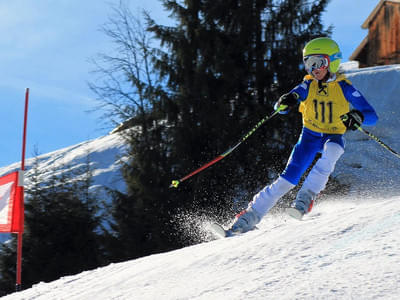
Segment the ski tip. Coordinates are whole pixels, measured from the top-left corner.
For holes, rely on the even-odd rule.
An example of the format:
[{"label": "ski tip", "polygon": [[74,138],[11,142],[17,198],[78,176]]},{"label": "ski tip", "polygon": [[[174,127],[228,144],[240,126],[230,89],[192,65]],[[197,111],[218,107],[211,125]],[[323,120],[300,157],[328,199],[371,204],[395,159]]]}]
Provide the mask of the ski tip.
[{"label": "ski tip", "polygon": [[224,238],[230,236],[229,233],[230,232],[229,230],[225,230],[222,225],[219,224],[214,222],[215,223],[211,223],[210,226],[212,230],[215,235],[221,238]]},{"label": "ski tip", "polygon": [[286,211],[287,214],[293,218],[298,220],[302,220],[302,219],[304,215],[301,211],[293,207],[289,207]]}]

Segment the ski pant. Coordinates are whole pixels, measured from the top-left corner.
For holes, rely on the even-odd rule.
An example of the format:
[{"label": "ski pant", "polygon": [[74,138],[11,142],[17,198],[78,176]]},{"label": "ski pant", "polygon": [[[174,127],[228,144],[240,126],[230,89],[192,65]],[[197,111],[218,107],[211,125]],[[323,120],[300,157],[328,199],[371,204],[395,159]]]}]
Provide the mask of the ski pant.
[{"label": "ski pant", "polygon": [[320,157],[306,178],[300,190],[309,190],[318,195],[325,187],[330,175],[333,171],[337,161],[344,152],[344,139],[342,134],[327,134],[315,132],[304,127],[300,136],[299,140],[293,149],[285,169],[275,182],[265,187],[258,193],[254,196],[252,201],[249,205],[261,216],[264,216],[276,203],[279,199],[293,188],[299,182],[301,177],[312,163],[317,153],[322,153]]}]

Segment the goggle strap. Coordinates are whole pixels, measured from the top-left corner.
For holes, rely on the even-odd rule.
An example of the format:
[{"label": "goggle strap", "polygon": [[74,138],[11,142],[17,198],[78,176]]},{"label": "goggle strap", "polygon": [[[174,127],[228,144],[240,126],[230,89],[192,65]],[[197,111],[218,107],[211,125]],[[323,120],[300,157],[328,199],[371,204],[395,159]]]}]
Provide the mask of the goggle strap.
[{"label": "goggle strap", "polygon": [[330,61],[333,61],[338,59],[342,59],[342,53],[340,52],[338,52],[330,56],[329,57]]}]

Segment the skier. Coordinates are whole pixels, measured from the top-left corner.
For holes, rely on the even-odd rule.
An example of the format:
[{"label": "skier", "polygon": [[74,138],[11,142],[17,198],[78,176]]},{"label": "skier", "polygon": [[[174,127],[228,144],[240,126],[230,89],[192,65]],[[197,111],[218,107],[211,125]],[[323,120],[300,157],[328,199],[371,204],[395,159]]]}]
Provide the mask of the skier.
[{"label": "skier", "polygon": [[287,106],[281,113],[287,114],[289,110],[300,104],[299,110],[302,114],[303,128],[300,137],[291,154],[285,169],[275,182],[267,186],[254,196],[247,209],[237,215],[230,231],[234,233],[241,233],[251,230],[276,203],[279,199],[297,185],[302,175],[312,163],[317,153],[321,153],[321,156],[308,175],[287,213],[294,218],[301,219],[303,215],[311,211],[316,196],[324,189],[337,161],[344,152],[345,144],[343,134],[348,130],[356,130],[359,125],[375,125],[378,119],[375,111],[362,95],[343,74],[338,73],[340,63],[342,55],[336,42],[326,37],[321,37],[312,40],[306,44],[303,50],[303,59],[305,68],[308,74],[301,83],[289,92],[281,96],[276,104],[275,108]]}]

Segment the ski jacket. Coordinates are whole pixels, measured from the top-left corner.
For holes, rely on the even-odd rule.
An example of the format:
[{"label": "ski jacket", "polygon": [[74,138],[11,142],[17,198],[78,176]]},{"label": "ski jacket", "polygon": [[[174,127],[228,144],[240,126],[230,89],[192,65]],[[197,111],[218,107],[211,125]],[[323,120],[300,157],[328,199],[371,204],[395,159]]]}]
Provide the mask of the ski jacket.
[{"label": "ski jacket", "polygon": [[340,118],[340,116],[350,111],[350,106],[360,111],[364,117],[363,125],[375,125],[378,119],[377,115],[372,106],[368,103],[364,97],[343,74],[338,74],[332,79],[325,82],[321,82],[317,80],[310,75],[305,76],[303,82],[290,91],[296,93],[300,104],[299,110],[302,114],[304,127],[316,132],[331,134],[345,134],[346,128]]}]

